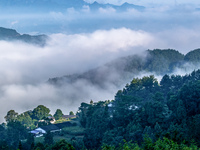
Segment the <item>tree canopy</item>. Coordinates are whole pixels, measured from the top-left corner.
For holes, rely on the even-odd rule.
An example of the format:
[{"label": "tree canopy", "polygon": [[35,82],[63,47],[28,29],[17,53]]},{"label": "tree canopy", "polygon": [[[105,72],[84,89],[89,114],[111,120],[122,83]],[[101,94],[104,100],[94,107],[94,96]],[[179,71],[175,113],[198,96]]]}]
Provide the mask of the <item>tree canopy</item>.
[{"label": "tree canopy", "polygon": [[59,109],[57,109],[54,115],[54,118],[57,120],[62,119],[63,114],[61,110]]},{"label": "tree canopy", "polygon": [[35,119],[40,120],[45,118],[49,116],[50,115],[49,112],[50,114],[50,109],[44,106],[44,105],[40,105],[38,106],[34,109],[33,110],[33,115]]},{"label": "tree canopy", "polygon": [[8,111],[6,116],[4,117],[7,123],[12,122],[14,122],[16,120],[18,113],[13,110],[9,110],[11,111]]}]

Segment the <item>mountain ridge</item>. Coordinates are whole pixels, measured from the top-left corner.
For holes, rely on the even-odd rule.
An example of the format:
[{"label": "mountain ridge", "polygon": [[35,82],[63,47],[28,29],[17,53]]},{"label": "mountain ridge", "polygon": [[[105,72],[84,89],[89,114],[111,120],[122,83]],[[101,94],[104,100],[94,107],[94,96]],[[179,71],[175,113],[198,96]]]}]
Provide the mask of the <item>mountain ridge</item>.
[{"label": "mountain ridge", "polygon": [[[157,74],[158,75],[171,74],[175,69],[180,68],[184,69],[183,68],[186,63],[195,64],[200,63],[200,59],[193,61],[190,60],[194,59],[194,56],[199,55],[199,59],[200,57],[200,49],[197,49],[189,52],[185,55],[181,54],[179,51],[171,49],[159,50],[161,49],[155,49],[153,50],[147,50],[146,53],[146,57],[138,55],[131,55],[124,57],[119,58],[112,61],[102,66],[92,69],[80,74],[66,75],[61,77],[49,78],[48,82],[55,85],[63,85],[73,83],[79,80],[85,80],[92,84],[97,85],[103,88],[104,87],[106,86],[108,82],[118,86],[124,83],[126,83],[126,79],[129,80],[133,78],[134,76],[139,74],[142,72],[152,72]],[[195,55],[191,55],[191,53],[195,53]]]},{"label": "mountain ridge", "polygon": [[1,27],[0,28],[0,40],[9,41],[22,41],[27,43],[36,45],[41,46],[45,46],[46,42],[48,38],[49,37],[43,34],[41,35],[37,35],[21,34],[16,31],[17,30]]},{"label": "mountain ridge", "polygon": [[107,8],[111,7],[117,10],[118,11],[124,11],[131,8],[136,9],[140,11],[144,10],[146,8],[143,6],[141,6],[128,3],[125,3],[121,5],[120,6],[108,3],[107,4],[103,4],[96,2],[96,1],[92,3],[88,3],[82,0],[69,0],[65,1],[61,0],[62,1],[48,0],[50,1],[44,0],[34,0],[30,1],[22,0],[16,0],[14,1],[10,0],[4,1],[6,0],[2,0],[1,2],[0,0],[0,7],[4,8],[5,7],[22,7],[29,8],[26,10],[37,7],[38,8],[43,8],[43,10],[53,11],[54,10],[60,10],[58,11],[64,10],[67,8],[82,9],[85,5],[89,6],[91,10],[95,11],[99,9],[100,8]]}]

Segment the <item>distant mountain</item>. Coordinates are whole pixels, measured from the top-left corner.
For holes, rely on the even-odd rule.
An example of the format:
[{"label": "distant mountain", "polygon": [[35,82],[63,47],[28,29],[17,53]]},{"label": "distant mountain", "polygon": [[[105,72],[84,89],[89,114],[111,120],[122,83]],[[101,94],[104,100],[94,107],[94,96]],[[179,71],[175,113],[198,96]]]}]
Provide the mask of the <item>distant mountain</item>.
[{"label": "distant mountain", "polygon": [[145,56],[137,55],[133,55],[117,59],[100,67],[93,69],[81,74],[69,75],[61,77],[50,78],[47,82],[57,85],[62,85],[74,83],[80,80],[84,80],[89,82],[89,83],[97,85],[101,87],[103,87],[111,83],[117,86],[124,84],[131,79],[136,75],[147,72],[151,72],[156,74],[158,75],[162,75],[172,73],[175,69],[179,68],[183,68],[185,63],[191,63],[195,65],[196,63],[200,63],[200,49],[195,50],[190,52],[184,56],[184,55],[175,50],[170,49],[164,50],[157,49],[153,50],[147,50]]},{"label": "distant mountain", "polygon": [[87,5],[89,6],[91,10],[97,10],[101,8],[105,8],[103,9],[109,8],[113,8],[118,11],[125,11],[129,9],[135,9],[141,11],[145,9],[145,7],[132,4],[126,3],[123,4],[119,6],[114,5],[110,4],[101,4],[95,1],[94,3]]},{"label": "distant mountain", "polygon": [[0,27],[0,40],[13,41],[22,41],[28,43],[37,45],[42,46],[43,46],[46,44],[46,40],[49,38],[45,35],[34,35],[34,36],[26,34],[22,34],[22,35],[17,32],[16,30],[12,29],[11,29]]},{"label": "distant mountain", "polygon": [[40,11],[66,11],[67,8],[81,9],[85,6],[89,6],[90,8],[90,10],[95,11],[101,8],[110,8],[110,7],[115,9],[118,11],[125,11],[128,9],[136,9],[140,11],[144,9],[146,7],[131,4],[127,3],[125,3],[120,6],[115,5],[111,4],[101,4],[95,1],[95,2],[91,4],[86,2],[82,0],[42,0],[28,0],[30,1],[24,0],[1,0],[0,3],[0,8],[8,7],[12,8],[11,7],[15,8],[17,7],[21,9],[23,12],[24,8],[26,11],[31,11],[35,10]]}]

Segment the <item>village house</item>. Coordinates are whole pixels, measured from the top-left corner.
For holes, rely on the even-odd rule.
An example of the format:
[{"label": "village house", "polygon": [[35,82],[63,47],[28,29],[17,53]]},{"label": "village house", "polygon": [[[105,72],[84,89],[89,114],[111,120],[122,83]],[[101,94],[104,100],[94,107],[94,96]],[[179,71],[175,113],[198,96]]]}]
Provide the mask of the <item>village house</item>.
[{"label": "village house", "polygon": [[52,124],[45,126],[39,127],[29,132],[33,134],[34,134],[35,137],[40,137],[47,133],[49,131],[52,133],[58,133],[63,129],[61,128],[73,126],[74,125],[69,122],[62,122],[64,123]]}]

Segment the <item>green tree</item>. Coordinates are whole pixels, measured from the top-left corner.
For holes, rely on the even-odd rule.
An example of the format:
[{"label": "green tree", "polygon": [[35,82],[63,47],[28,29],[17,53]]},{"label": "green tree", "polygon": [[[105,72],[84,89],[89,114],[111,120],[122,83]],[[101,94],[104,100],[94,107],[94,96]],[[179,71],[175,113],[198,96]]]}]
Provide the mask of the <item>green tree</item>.
[{"label": "green tree", "polygon": [[45,144],[52,145],[53,143],[53,135],[49,130],[46,135],[45,133],[44,142]]},{"label": "green tree", "polygon": [[4,124],[0,125],[0,140],[4,140],[6,135],[6,127],[5,127],[2,125]]},{"label": "green tree", "polygon": [[13,110],[9,110],[11,111],[8,111],[6,116],[4,117],[7,123],[15,121],[17,118],[18,113]]},{"label": "green tree", "polygon": [[70,110],[69,115],[74,115],[73,111],[71,111]]},{"label": "green tree", "polygon": [[87,120],[86,116],[88,109],[90,105],[86,103],[83,102],[83,104],[82,102],[80,108],[79,106],[78,114],[77,114],[79,117],[79,121],[81,125],[81,126],[85,128],[86,126]]},{"label": "green tree", "polygon": [[22,150],[23,148],[22,149],[22,145],[21,141],[19,141],[18,150]]},{"label": "green tree", "polygon": [[57,109],[54,115],[54,118],[57,120],[62,119],[63,114],[61,110],[59,109]]},{"label": "green tree", "polygon": [[8,144],[6,140],[2,140],[4,141],[0,141],[0,149],[3,150],[9,150],[10,149]]},{"label": "green tree", "polygon": [[25,113],[23,113],[17,116],[17,121],[18,121],[22,124],[27,127],[31,127],[29,126],[33,125],[33,121],[31,117],[27,114]]},{"label": "green tree", "polygon": [[32,150],[34,146],[34,136],[30,133],[29,132],[26,143],[24,144],[26,145],[25,149],[27,149]]},{"label": "green tree", "polygon": [[154,126],[154,130],[156,138],[159,138],[162,134],[162,130],[159,124],[156,122],[156,125]]},{"label": "green tree", "polygon": [[162,87],[162,89],[165,95],[170,91],[170,88],[172,84],[172,81],[169,75],[164,75],[160,82],[160,84]]},{"label": "green tree", "polygon": [[25,127],[19,122],[15,121],[16,122],[9,122],[7,125],[6,133],[6,137],[5,138],[9,145],[13,147],[17,147],[19,143],[19,140],[23,140],[27,138],[27,131]]},{"label": "green tree", "polygon": [[64,140],[59,140],[61,141],[57,142],[52,146],[52,150],[75,150],[75,149],[72,145],[68,143],[63,139]]},{"label": "green tree", "polygon": [[92,106],[94,102],[93,101],[92,99],[90,102],[90,103]]},{"label": "green tree", "polygon": [[154,82],[158,81],[156,80],[158,79],[154,79],[156,78],[152,75],[148,76],[145,76],[143,77],[141,83],[142,81],[142,84],[146,89],[151,91],[154,85]]},{"label": "green tree", "polygon": [[45,148],[43,144],[39,142],[35,145],[34,150],[45,150]]},{"label": "green tree", "polygon": [[33,111],[33,115],[35,119],[40,120],[49,116],[50,114],[49,115],[50,109],[44,106],[45,105],[40,105],[36,107]]}]

